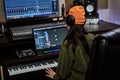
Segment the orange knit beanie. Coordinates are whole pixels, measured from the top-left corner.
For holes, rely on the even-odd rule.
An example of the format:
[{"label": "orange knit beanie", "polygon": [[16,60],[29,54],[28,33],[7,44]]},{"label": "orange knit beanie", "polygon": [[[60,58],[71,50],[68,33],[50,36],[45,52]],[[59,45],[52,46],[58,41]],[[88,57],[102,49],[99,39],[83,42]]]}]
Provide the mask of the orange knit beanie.
[{"label": "orange knit beanie", "polygon": [[85,22],[85,11],[83,6],[75,6],[73,7],[69,10],[68,15],[70,15],[74,16],[75,20],[75,24],[84,24]]}]

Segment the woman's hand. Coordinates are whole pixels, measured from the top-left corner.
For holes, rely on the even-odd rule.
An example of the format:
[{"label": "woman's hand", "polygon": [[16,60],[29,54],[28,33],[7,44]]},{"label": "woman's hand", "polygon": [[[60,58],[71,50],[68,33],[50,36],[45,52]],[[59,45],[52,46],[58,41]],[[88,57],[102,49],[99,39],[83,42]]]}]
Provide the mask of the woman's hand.
[{"label": "woman's hand", "polygon": [[48,68],[44,71],[48,74],[45,75],[51,78],[54,79],[54,75],[57,74],[50,68]]}]

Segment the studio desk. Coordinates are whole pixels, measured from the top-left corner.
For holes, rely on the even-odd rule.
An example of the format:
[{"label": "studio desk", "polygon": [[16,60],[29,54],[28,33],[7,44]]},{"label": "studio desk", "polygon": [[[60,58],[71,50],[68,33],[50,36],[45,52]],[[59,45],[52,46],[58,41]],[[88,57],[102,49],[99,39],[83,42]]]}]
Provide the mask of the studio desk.
[{"label": "studio desk", "polygon": [[[31,56],[22,58],[18,58],[18,57],[15,52],[16,49],[23,49],[30,48],[34,51],[35,50],[34,47],[33,39],[17,41],[11,41],[3,34],[4,36],[0,38],[0,80],[49,80],[51,79],[45,76],[45,72],[44,69],[48,67],[52,67],[55,71],[55,67],[56,68],[58,63],[57,62],[58,55],[55,54],[51,55],[40,56],[36,55]],[[94,34],[100,34],[120,27],[120,25],[117,25],[112,23],[101,21],[100,20],[98,25],[89,24],[91,25],[86,25],[85,27],[86,31]]]}]

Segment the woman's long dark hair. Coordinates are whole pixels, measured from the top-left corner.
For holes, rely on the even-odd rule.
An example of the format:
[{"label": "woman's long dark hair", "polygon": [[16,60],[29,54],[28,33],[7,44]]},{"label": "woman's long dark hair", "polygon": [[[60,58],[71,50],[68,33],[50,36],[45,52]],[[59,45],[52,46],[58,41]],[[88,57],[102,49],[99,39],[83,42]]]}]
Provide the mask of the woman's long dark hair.
[{"label": "woman's long dark hair", "polygon": [[75,25],[71,27],[70,31],[69,31],[67,36],[66,36],[65,40],[67,40],[67,46],[65,47],[68,47],[71,43],[73,46],[73,50],[75,50],[78,45],[77,41],[78,43],[80,39],[80,41],[81,41],[88,55],[90,50],[90,49],[87,41],[85,37],[85,34],[88,34],[85,32],[84,25]]}]

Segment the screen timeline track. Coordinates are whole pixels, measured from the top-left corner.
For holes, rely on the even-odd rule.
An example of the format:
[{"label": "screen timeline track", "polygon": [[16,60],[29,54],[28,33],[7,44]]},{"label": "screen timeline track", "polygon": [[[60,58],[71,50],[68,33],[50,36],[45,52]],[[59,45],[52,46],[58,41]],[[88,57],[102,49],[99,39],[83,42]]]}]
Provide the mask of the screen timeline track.
[{"label": "screen timeline track", "polygon": [[53,14],[58,15],[58,1],[56,0],[5,0],[5,8],[7,19],[19,19],[24,18],[37,17],[43,15],[41,16],[47,15],[49,15]]}]

